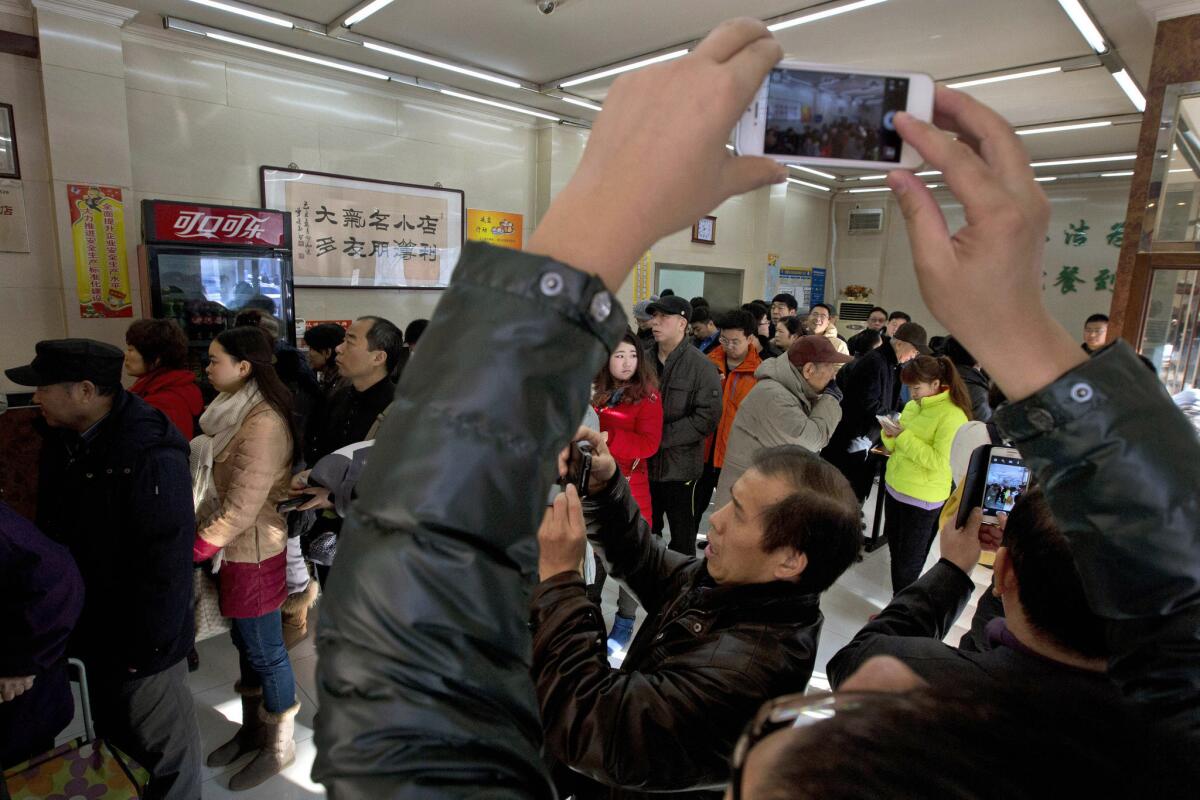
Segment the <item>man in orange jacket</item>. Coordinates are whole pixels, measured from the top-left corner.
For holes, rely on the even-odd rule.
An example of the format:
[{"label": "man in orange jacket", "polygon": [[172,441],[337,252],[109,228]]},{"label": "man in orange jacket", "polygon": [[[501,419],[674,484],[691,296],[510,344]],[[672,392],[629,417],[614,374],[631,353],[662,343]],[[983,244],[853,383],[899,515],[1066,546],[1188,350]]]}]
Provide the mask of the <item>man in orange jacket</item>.
[{"label": "man in orange jacket", "polygon": [[756,322],[749,312],[739,309],[722,314],[716,321],[720,336],[720,347],[708,354],[709,359],[716,365],[722,379],[722,411],[718,428],[705,443],[706,458],[703,476],[695,483],[693,495],[693,510],[697,531],[714,493],[724,461],[727,444],[738,407],[756,383],[755,372],[762,363],[761,355],[752,345],[757,330]]}]

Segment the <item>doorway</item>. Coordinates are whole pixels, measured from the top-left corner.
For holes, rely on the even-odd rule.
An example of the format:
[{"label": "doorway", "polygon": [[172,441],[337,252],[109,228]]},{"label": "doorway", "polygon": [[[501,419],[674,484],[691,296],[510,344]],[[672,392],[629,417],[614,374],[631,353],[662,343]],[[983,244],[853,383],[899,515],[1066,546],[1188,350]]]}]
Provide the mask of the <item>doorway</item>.
[{"label": "doorway", "polygon": [[744,270],[679,264],[660,263],[655,274],[655,294],[668,288],[685,299],[703,295],[708,301],[711,309],[718,313],[739,308],[742,304],[742,295],[744,279]]}]

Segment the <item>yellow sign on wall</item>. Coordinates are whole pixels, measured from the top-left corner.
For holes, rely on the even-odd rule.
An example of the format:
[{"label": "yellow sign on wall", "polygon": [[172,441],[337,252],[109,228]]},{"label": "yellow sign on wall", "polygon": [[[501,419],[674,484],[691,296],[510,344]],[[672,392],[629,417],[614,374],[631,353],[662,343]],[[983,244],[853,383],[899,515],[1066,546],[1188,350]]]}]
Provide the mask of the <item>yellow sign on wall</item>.
[{"label": "yellow sign on wall", "polygon": [[120,188],[89,185],[69,184],[67,188],[70,212],[80,313],[83,318],[116,318],[133,316],[126,250],[122,193]]},{"label": "yellow sign on wall", "polygon": [[476,209],[467,209],[467,240],[485,242],[498,246],[521,250],[523,244],[523,215],[511,213]]}]

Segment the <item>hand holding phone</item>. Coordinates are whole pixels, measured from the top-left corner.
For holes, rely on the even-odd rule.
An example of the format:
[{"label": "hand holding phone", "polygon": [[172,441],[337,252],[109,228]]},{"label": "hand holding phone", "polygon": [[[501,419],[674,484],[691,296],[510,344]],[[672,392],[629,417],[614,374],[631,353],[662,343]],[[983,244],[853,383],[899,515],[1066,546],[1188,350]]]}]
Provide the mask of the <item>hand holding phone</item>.
[{"label": "hand holding phone", "polygon": [[933,118],[934,80],[924,73],[865,70],[784,60],[773,69],[739,123],[735,133],[736,150],[741,154],[766,156],[786,163],[880,171],[898,168],[916,169],[923,161],[916,149],[902,140],[894,124],[896,113],[904,111],[926,122]]},{"label": "hand holding phone", "polygon": [[311,500],[316,496],[312,494],[301,494],[279,503],[276,507],[276,511],[281,514],[285,514],[293,510],[297,509]]},{"label": "hand holding phone", "polygon": [[588,489],[592,471],[593,447],[589,441],[584,440],[573,442],[569,447],[569,451],[566,474],[561,477],[559,482],[564,488],[568,485],[574,485],[580,498],[588,496]]}]

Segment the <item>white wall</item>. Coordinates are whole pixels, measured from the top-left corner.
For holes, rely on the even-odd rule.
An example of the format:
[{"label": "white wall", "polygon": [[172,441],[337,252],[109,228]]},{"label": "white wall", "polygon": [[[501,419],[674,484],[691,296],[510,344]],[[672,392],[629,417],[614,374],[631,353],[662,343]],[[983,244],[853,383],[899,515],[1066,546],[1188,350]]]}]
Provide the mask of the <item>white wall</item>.
[{"label": "white wall", "polygon": [[[1053,206],[1044,259],[1045,283],[1043,296],[1050,313],[1073,334],[1081,336],[1084,320],[1093,313],[1109,313],[1113,293],[1095,288],[1095,280],[1103,268],[1115,273],[1120,248],[1106,241],[1112,225],[1124,222],[1130,187],[1128,180],[1110,180],[1043,186]],[[876,290],[870,300],[890,310],[904,310],[928,328],[931,336],[946,333],[919,298],[907,232],[898,206],[888,193],[839,197],[835,205],[837,236],[835,256],[837,291],[849,284],[861,284]],[[849,211],[857,206],[865,208],[885,207],[884,233],[849,236],[846,231]],[[952,231],[965,224],[962,209],[949,194],[941,190],[936,194]],[[1082,282],[1071,292],[1065,293],[1055,283],[1064,266],[1078,266]],[[1086,244],[1079,246],[1065,244],[1065,233],[1071,223],[1077,226],[1083,219],[1089,227]],[[980,309],[984,312],[1003,313],[1003,309]]]},{"label": "white wall", "polygon": [[[536,132],[533,124],[433,100],[428,92],[394,88],[380,89],[180,47],[139,31],[125,35],[126,86],[136,199],[157,198],[256,206],[260,203],[259,166],[296,164],[301,168],[353,176],[464,189],[468,207],[521,213],[531,220],[535,211]],[[323,289],[299,288],[296,292],[297,317],[311,319],[343,319],[378,313],[403,326],[416,317],[430,317],[442,292],[434,290]]]}]

